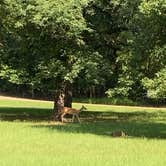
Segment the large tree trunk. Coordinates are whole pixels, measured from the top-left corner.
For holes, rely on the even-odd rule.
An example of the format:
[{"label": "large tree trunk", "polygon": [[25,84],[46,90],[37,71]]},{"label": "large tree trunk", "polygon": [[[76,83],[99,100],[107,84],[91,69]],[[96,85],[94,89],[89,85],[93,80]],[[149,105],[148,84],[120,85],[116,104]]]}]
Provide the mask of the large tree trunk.
[{"label": "large tree trunk", "polygon": [[64,83],[60,83],[59,86],[58,86],[56,91],[55,91],[54,106],[54,111],[53,109],[54,113],[54,120],[60,120],[59,112],[60,112],[62,108],[63,110],[64,104],[64,100],[65,92]]},{"label": "large tree trunk", "polygon": [[69,107],[73,108],[72,107],[72,84],[70,82],[66,82],[65,87],[65,93],[64,102],[64,106]]},{"label": "large tree trunk", "polygon": [[60,84],[58,91],[57,89],[55,93],[54,106],[54,119],[60,120],[60,117],[58,113],[65,107],[63,106],[68,107],[72,107],[72,84],[69,82],[64,82],[66,83],[61,83],[61,86]]}]

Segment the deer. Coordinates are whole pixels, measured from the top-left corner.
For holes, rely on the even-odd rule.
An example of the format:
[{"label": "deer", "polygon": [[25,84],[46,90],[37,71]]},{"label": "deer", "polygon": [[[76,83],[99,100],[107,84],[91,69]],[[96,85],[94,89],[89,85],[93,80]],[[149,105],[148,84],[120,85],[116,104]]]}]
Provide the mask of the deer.
[{"label": "deer", "polygon": [[114,131],[113,133],[112,131],[112,136],[115,137],[127,137],[127,134],[125,132],[121,131]]},{"label": "deer", "polygon": [[62,124],[64,121],[64,116],[67,114],[73,115],[72,118],[72,122],[74,122],[74,120],[75,116],[80,124],[81,122],[79,118],[79,113],[88,109],[84,106],[82,106],[79,110],[77,109],[72,108],[68,107],[64,107],[59,110],[58,117],[60,114]]}]

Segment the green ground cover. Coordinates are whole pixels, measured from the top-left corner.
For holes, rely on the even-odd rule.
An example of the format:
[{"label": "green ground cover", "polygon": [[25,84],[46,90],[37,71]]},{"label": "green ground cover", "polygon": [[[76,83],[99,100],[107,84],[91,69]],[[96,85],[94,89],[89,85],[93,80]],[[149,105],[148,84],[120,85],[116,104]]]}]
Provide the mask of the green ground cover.
[{"label": "green ground cover", "polygon": [[[85,165],[92,166],[111,166],[135,166],[139,165],[154,166],[166,166],[166,109],[162,108],[131,107],[102,105],[96,105],[86,104],[88,111],[82,112],[80,115],[82,122],[81,124],[70,122],[70,117],[68,117],[68,123],[63,124],[51,121],[53,103],[51,102],[32,101],[0,99],[0,162],[0,166],[49,166],[57,165],[66,166],[81,166]],[[122,138],[116,138],[111,136],[111,133],[117,130],[121,130],[128,134],[128,137]],[[74,102],[73,107],[79,108],[82,105]]]}]

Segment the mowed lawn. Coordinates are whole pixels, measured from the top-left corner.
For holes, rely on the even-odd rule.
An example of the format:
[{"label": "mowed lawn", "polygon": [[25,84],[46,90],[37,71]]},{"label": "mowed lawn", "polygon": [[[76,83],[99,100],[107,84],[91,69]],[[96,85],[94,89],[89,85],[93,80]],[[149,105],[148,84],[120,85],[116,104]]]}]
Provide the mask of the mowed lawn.
[{"label": "mowed lawn", "polygon": [[[64,124],[52,121],[52,111],[53,103],[44,101],[23,100],[12,98],[0,98],[0,166],[54,166],[58,165],[63,166],[138,166],[166,166],[166,108],[127,107],[123,106],[93,105],[85,104],[88,110],[80,114],[82,123],[80,124],[70,122],[70,117],[68,117],[68,123],[64,123]],[[121,130],[128,134],[128,137],[121,138],[113,137],[111,136],[111,132]],[[72,107],[80,108],[82,104],[74,103]]]}]

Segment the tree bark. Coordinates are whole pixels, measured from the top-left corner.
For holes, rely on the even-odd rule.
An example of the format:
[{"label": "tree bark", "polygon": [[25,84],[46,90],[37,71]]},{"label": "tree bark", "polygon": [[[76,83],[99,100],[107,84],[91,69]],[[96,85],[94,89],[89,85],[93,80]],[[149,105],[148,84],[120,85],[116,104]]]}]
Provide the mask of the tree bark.
[{"label": "tree bark", "polygon": [[64,106],[67,107],[68,107],[72,108],[72,84],[70,82],[66,82],[65,89],[65,93],[64,102]]},{"label": "tree bark", "polygon": [[61,110],[62,108],[63,110],[64,105],[64,101],[65,91],[64,84],[62,83],[60,83],[59,86],[58,86],[56,91],[55,91],[54,106],[54,111],[53,109],[54,113],[54,120],[60,120],[59,113]]},{"label": "tree bark", "polygon": [[58,113],[60,113],[61,109],[63,109],[65,107],[72,107],[72,84],[69,82],[63,82],[65,83],[61,83],[58,90],[57,89],[55,93],[54,106],[54,119],[60,120],[60,117]]}]

